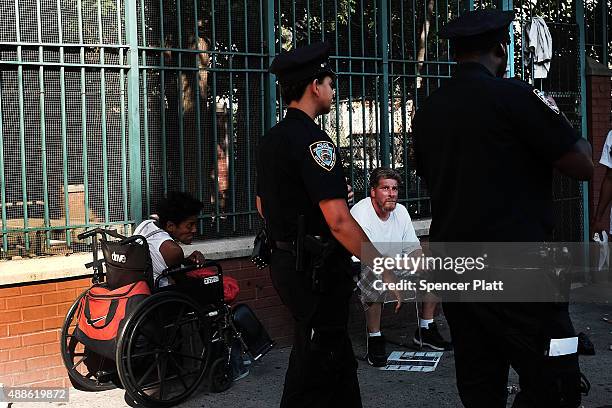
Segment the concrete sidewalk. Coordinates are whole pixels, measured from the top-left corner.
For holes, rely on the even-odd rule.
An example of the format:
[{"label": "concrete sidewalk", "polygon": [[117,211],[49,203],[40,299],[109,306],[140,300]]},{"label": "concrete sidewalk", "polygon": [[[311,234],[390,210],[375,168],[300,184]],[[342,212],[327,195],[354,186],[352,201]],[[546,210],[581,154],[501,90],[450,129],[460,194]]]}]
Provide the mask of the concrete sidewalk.
[{"label": "concrete sidewalk", "polygon": [[[434,373],[418,373],[383,371],[377,370],[360,361],[358,372],[364,408],[401,408],[408,407],[457,408],[462,406],[455,387],[453,352],[446,352]],[[290,348],[274,349],[252,368],[249,376],[235,383],[226,393],[214,394],[207,392],[206,385],[179,407],[270,408],[279,405]],[[590,395],[583,399],[583,407],[588,408],[612,408],[612,352],[608,349],[612,341],[612,325],[601,320],[606,315],[612,318],[612,305],[574,304],[571,310],[577,332],[583,331],[588,333],[596,348],[596,356],[581,356],[581,368],[591,382],[592,387]],[[42,403],[13,404],[14,408],[30,407],[34,408],[49,407],[104,408],[128,406],[124,399],[125,392],[119,389],[96,393],[82,392],[70,389],[70,403]],[[387,328],[388,338],[402,341],[401,334],[413,334],[414,326],[405,326],[401,328]],[[357,357],[365,353],[365,344],[363,336],[354,336],[354,347]],[[388,343],[387,352],[403,349]],[[517,384],[517,377],[512,371],[509,384]],[[448,337],[447,327],[443,326],[443,333]],[[510,396],[508,407],[513,401]]]}]

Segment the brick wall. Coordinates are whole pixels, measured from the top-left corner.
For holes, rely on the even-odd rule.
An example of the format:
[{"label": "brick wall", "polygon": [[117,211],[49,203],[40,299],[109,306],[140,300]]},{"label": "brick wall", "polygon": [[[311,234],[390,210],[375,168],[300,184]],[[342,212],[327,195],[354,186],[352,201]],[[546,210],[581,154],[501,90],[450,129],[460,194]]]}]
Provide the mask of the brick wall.
[{"label": "brick wall", "polygon": [[594,176],[589,186],[589,193],[590,215],[594,214],[599,198],[601,183],[606,172],[606,168],[598,163],[601,156],[602,150],[607,134],[612,128],[611,114],[612,108],[612,103],[611,90],[612,84],[610,74],[606,75],[604,71],[587,76],[587,117],[589,141],[591,142],[593,149],[593,159],[596,164]]},{"label": "brick wall", "polygon": [[[61,326],[68,308],[81,292],[90,285],[90,278],[86,278],[7,287],[0,287],[0,383],[7,385],[52,386],[69,386],[66,371],[61,360],[59,343]],[[224,272],[238,280],[240,287],[240,292],[237,302],[247,303],[253,308],[267,330],[280,346],[288,345],[293,331],[291,317],[280,301],[272,285],[267,268],[259,272],[247,258],[221,261]]]}]

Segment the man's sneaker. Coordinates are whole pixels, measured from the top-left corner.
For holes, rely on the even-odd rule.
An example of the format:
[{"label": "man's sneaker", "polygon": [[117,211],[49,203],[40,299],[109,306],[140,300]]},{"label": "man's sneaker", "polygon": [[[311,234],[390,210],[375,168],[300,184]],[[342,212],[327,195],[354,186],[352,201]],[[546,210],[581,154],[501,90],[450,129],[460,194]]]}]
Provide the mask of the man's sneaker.
[{"label": "man's sneaker", "polygon": [[422,328],[420,330],[420,334],[418,327],[415,333],[413,340],[414,344],[420,347],[427,346],[435,350],[443,351],[444,350],[452,350],[452,344],[444,339],[438,331],[436,323],[430,323],[428,329]]},{"label": "man's sneaker", "polygon": [[385,347],[385,341],[384,336],[375,336],[373,337],[368,337],[367,346],[367,352],[366,357],[367,361],[371,366],[376,367],[382,367],[386,366],[387,361],[387,357]]}]

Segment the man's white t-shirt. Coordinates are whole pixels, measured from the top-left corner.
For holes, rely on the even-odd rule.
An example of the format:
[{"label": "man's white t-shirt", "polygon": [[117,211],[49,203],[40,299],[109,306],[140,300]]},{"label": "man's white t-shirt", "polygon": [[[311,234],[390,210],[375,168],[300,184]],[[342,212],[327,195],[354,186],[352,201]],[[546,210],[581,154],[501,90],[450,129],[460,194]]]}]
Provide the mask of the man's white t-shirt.
[{"label": "man's white t-shirt", "polygon": [[[608,134],[605,142],[603,148],[601,156],[599,163],[609,168],[612,168],[612,129]],[[611,219],[610,221],[611,225],[609,233],[612,233],[612,211],[611,214]]]},{"label": "man's white t-shirt", "polygon": [[[350,212],[372,242],[377,250],[383,255],[388,256],[394,256],[400,254],[409,254],[414,251],[421,248],[419,240],[417,236],[407,209],[402,205],[398,203],[394,211],[391,212],[388,219],[384,221],[379,218],[374,208],[370,197],[366,197],[353,206]],[[352,258],[357,261],[357,258]]]},{"label": "man's white t-shirt", "polygon": [[[173,240],[171,236],[164,230],[160,228],[155,224],[155,220],[145,220],[135,230],[133,234],[136,235],[141,235],[146,238],[149,248],[153,270],[153,278],[155,279],[160,275],[162,271],[168,268],[164,259],[160,251],[160,248],[163,243],[168,240]],[[160,281],[159,287],[167,286],[168,282],[167,278],[163,278]]]}]

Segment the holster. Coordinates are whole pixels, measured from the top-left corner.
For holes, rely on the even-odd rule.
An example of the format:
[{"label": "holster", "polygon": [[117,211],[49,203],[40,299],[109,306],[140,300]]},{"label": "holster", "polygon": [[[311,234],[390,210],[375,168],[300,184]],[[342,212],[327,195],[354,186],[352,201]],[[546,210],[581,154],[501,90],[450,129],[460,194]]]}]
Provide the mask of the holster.
[{"label": "holster", "polygon": [[310,262],[311,279],[312,291],[319,293],[325,292],[328,289],[330,277],[326,267],[328,259],[330,258],[337,245],[336,241],[323,239],[323,238],[310,235],[306,235],[304,238],[304,252],[308,255]]}]

